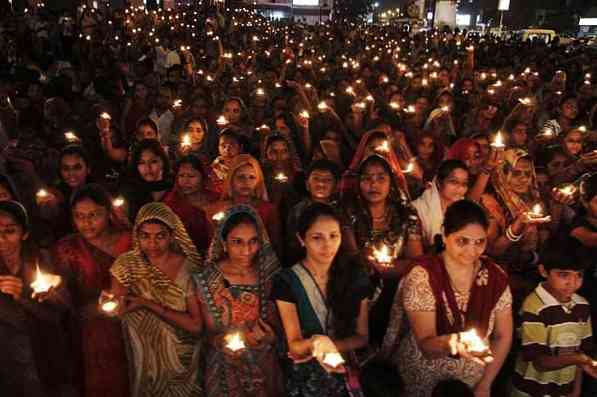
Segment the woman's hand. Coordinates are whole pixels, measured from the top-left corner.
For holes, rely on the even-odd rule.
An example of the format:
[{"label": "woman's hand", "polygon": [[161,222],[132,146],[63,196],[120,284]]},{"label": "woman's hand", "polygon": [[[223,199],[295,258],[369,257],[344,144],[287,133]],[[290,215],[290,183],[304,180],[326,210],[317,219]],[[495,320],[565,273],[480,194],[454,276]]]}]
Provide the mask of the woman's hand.
[{"label": "woman's hand", "polygon": [[487,158],[484,163],[483,168],[487,171],[492,171],[502,164],[504,159],[504,150],[496,149],[497,148],[492,148]]},{"label": "woman's hand", "polygon": [[23,288],[23,281],[19,278],[12,276],[0,276],[0,292],[10,295],[17,301],[21,299]]},{"label": "woman's hand", "polygon": [[313,335],[311,338],[313,348],[312,349],[312,354],[314,358],[318,360],[319,363],[326,372],[331,373],[343,373],[347,371],[341,363],[335,367],[329,365],[325,362],[326,354],[335,353],[339,354],[336,346],[332,340],[328,336],[324,335]]}]

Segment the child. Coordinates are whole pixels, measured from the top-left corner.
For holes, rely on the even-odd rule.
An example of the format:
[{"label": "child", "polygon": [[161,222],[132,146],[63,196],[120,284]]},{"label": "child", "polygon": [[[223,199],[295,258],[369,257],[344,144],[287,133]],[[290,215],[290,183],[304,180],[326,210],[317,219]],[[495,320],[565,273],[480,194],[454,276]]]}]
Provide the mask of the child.
[{"label": "child", "polygon": [[597,367],[593,365],[593,359],[586,354],[592,350],[592,335],[590,317],[590,305],[586,300],[575,293],[582,285],[584,268],[579,253],[579,245],[576,240],[568,238],[560,241],[553,240],[547,244],[540,258],[539,272],[546,279],[525,300],[522,307],[522,350],[517,360],[513,380],[513,397],[533,396],[570,397],[580,397],[583,370],[593,377],[597,377]]}]

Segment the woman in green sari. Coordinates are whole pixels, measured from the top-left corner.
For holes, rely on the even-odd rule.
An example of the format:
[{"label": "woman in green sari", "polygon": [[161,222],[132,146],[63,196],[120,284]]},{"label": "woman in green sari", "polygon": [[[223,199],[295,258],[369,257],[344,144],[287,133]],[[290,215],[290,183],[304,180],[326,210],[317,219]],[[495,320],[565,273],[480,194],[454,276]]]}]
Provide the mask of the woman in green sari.
[{"label": "woman in green sari", "polygon": [[[342,241],[341,224],[338,216],[332,208],[324,204],[316,203],[304,210],[299,222],[297,237],[306,252],[304,259],[290,268],[283,269],[276,278],[271,296],[279,310],[289,347],[289,356],[293,362],[289,372],[288,391],[290,397],[358,397],[363,395],[356,370],[355,350],[366,347],[368,343],[368,297],[370,293],[369,279],[366,273],[356,262],[337,255]],[[339,359],[344,362],[332,363],[329,358]]]}]

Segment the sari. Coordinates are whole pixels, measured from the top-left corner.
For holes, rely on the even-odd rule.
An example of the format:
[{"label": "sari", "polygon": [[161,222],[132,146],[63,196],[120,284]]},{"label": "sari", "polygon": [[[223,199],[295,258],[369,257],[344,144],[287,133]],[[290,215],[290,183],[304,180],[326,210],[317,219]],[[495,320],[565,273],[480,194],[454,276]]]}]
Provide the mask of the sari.
[{"label": "sari", "polygon": [[[275,292],[272,296],[273,300],[291,301],[296,307],[303,339],[307,339],[314,335],[326,335],[333,339],[335,335],[332,319],[333,314],[329,305],[310,272],[300,261],[290,268],[283,269],[275,278]],[[288,386],[288,396],[293,397],[363,397],[358,376],[358,366],[354,352],[345,352],[343,356],[346,361],[345,367],[348,371],[344,374],[327,373],[316,359],[307,362],[290,365],[287,382]],[[360,295],[360,299],[365,299],[369,292],[369,281],[367,276],[364,272],[360,272],[359,277],[354,280],[351,291],[345,293]]]},{"label": "sari", "polygon": [[[84,397],[101,397],[107,395],[118,397],[129,397],[129,385],[127,373],[127,361],[120,321],[102,315],[90,316],[86,310],[87,306],[97,306],[101,290],[110,290],[110,268],[116,258],[90,244],[79,233],[62,239],[55,245],[53,254],[57,268],[65,276],[67,285],[70,291],[75,311],[79,316],[75,319],[77,352],[81,353],[83,393]],[[119,254],[129,251],[131,244],[130,231],[121,232],[114,251]]]},{"label": "sari", "polygon": [[382,347],[382,352],[397,367],[406,387],[405,394],[410,397],[430,397],[433,389],[439,381],[457,378],[474,388],[483,375],[484,367],[472,361],[463,358],[447,357],[429,359],[424,356],[416,341],[412,327],[409,323],[406,311],[418,312],[423,311],[436,313],[436,335],[445,335],[475,328],[481,338],[489,339],[494,330],[496,313],[511,307],[512,298],[508,284],[508,277],[502,269],[486,257],[482,257],[473,285],[468,293],[462,294],[452,288],[442,256],[420,257],[416,265],[400,284],[392,306],[391,319]]},{"label": "sari", "polygon": [[[218,342],[227,333],[252,327],[261,319],[268,323],[274,329],[279,329],[279,321],[273,302],[268,300],[272,277],[279,268],[279,262],[269,242],[269,238],[261,220],[254,210],[247,206],[236,206],[229,209],[221,222],[211,244],[203,271],[194,276],[198,295],[205,321],[206,339],[204,367],[205,375],[204,388],[207,397],[239,397],[243,396],[274,397],[283,395],[281,371],[279,367],[276,343],[247,346],[238,357],[231,357]],[[230,218],[238,214],[248,214],[255,220],[261,246],[254,260],[254,264],[258,269],[258,283],[251,285],[230,284],[220,269],[219,262],[226,257],[223,231]]]},{"label": "sari", "polygon": [[[193,290],[192,273],[198,271],[201,259],[182,222],[166,204],[155,202],[143,206],[137,216],[133,232],[133,249],[119,256],[111,269],[112,276],[128,289],[129,293],[150,300],[175,311],[185,312],[187,308],[187,295]],[[126,313],[122,317],[125,340],[129,357],[129,370],[131,382],[131,393],[132,397],[201,396],[198,367],[199,361],[199,346],[196,336],[165,321],[156,314],[145,308]],[[187,257],[175,280],[170,279],[165,273],[148,262],[140,246],[138,235],[140,226],[147,221],[158,221],[164,223],[172,231],[174,242],[173,250]]]},{"label": "sari", "polygon": [[182,221],[184,223],[186,230],[198,250],[202,252],[207,250],[210,241],[208,221],[204,210],[195,206],[179,192],[174,188],[163,197],[162,202],[169,206]]},{"label": "sari", "polygon": [[[347,195],[354,194],[358,188],[359,169],[364,160],[370,156],[366,152],[367,146],[372,135],[382,132],[378,130],[366,132],[362,137],[349,167],[342,176],[339,186],[339,191],[342,196]],[[402,171],[397,155],[392,149],[386,152],[375,152],[384,158],[389,165],[392,171],[391,177],[401,196],[405,201],[409,199],[409,193],[407,181]],[[391,141],[390,137],[387,137],[388,141]]]},{"label": "sari", "polygon": [[441,234],[444,217],[444,212],[442,209],[441,199],[438,187],[437,179],[434,178],[429,188],[425,190],[421,196],[412,202],[412,206],[416,209],[419,218],[421,222],[421,230],[424,243],[426,248],[429,249],[433,247],[434,243],[434,238],[437,234]]}]

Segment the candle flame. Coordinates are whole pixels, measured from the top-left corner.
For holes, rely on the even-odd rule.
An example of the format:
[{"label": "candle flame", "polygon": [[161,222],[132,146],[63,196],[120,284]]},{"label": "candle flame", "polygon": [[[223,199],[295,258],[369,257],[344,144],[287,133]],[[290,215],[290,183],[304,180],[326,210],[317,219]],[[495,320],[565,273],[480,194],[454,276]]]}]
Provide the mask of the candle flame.
[{"label": "candle flame", "polygon": [[181,145],[183,147],[190,147],[192,143],[191,138],[189,134],[184,134],[182,138]]},{"label": "candle flame", "polygon": [[505,147],[502,136],[501,131],[498,131],[495,137],[494,142],[490,145],[496,148],[503,148]]},{"label": "candle flame", "polygon": [[217,118],[216,123],[220,126],[224,126],[228,124],[229,122],[225,116],[223,115],[221,115]]},{"label": "candle flame", "polygon": [[325,353],[323,359],[323,363],[333,368],[336,368],[344,363],[345,361],[341,355],[342,354],[335,352],[331,352],[333,353]]},{"label": "candle flame", "polygon": [[176,99],[173,104],[173,107],[176,108],[182,107],[183,103],[182,99]]},{"label": "candle flame", "polygon": [[31,285],[31,287],[35,293],[42,293],[49,292],[50,288],[58,286],[60,283],[61,278],[58,275],[46,274],[41,271],[38,263],[36,266],[36,277],[35,281]]},{"label": "candle flame", "polygon": [[42,188],[36,194],[37,197],[41,199],[47,197],[49,194],[46,190]]},{"label": "candle flame", "polygon": [[212,216],[212,220],[219,222],[223,219],[224,219],[225,213],[222,211],[220,211]]},{"label": "candle flame", "polygon": [[466,347],[468,351],[480,353],[484,352],[488,350],[488,346],[479,336],[475,328],[468,331],[460,333],[460,340]]},{"label": "candle flame", "polygon": [[227,348],[234,352],[241,350],[246,348],[246,345],[240,333],[241,332],[236,332],[225,337],[226,345]]},{"label": "candle flame", "polygon": [[541,204],[538,203],[534,205],[529,213],[529,215],[535,216],[538,217],[542,217],[543,215],[543,209],[541,205]]},{"label": "candle flame", "polygon": [[122,196],[118,196],[120,197],[115,198],[112,203],[113,207],[117,207],[116,208],[123,206],[125,204],[125,200]]},{"label": "candle flame", "polygon": [[560,189],[561,193],[565,194],[566,195],[572,195],[575,191],[575,187],[572,185],[566,185]]},{"label": "candle flame", "polygon": [[408,164],[406,168],[407,169],[405,169],[401,171],[405,174],[411,173],[414,169],[415,167],[414,163],[414,160],[410,160]]},{"label": "candle flame", "polygon": [[279,182],[281,182],[283,183],[288,181],[288,177],[284,174],[285,173],[279,172],[275,177],[274,179]]},{"label": "candle flame", "polygon": [[389,105],[392,109],[396,110],[399,110],[400,108],[400,104],[397,102],[393,101],[392,102],[391,101]]},{"label": "candle flame", "polygon": [[306,119],[309,119],[310,117],[310,115],[308,111],[306,110],[304,110],[300,112],[300,116]]},{"label": "candle flame", "polygon": [[527,106],[531,105],[532,101],[530,98],[526,97],[524,98],[519,98],[518,101],[522,104],[526,106]]},{"label": "candle flame", "polygon": [[79,139],[75,133],[71,131],[68,131],[64,133],[65,139],[70,142],[74,142],[79,140]]},{"label": "candle flame", "polygon": [[382,264],[387,265],[391,263],[393,258],[390,254],[390,251],[388,246],[384,244],[382,244],[380,248],[374,248],[373,252],[373,256],[376,261],[380,264]]},{"label": "candle flame", "polygon": [[323,101],[318,104],[318,108],[320,111],[324,111],[328,109],[329,108],[326,102],[324,101]]},{"label": "candle flame", "polygon": [[100,115],[100,118],[107,120],[111,120],[111,118],[110,114],[106,112],[102,112]]}]

